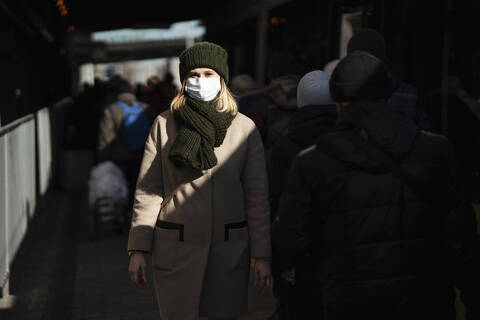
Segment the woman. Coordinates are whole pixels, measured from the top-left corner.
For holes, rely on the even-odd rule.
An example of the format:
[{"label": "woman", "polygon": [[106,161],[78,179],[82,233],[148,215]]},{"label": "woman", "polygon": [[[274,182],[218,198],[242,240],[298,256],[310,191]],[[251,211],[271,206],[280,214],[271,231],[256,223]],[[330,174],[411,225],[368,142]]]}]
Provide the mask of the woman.
[{"label": "woman", "polygon": [[171,111],[163,112],[154,122],[147,141],[136,191],[134,209],[128,247],[130,256],[129,271],[133,282],[141,288],[146,284],[145,255],[152,252],[153,274],[161,319],[193,320],[200,316],[207,316],[213,319],[234,319],[247,310],[247,292],[250,263],[250,256],[255,258],[254,283],[266,292],[270,287],[270,223],[268,199],[268,186],[263,149],[260,136],[252,121],[237,112],[237,106],[226,85],[228,81],[227,53],[222,47],[211,43],[203,42],[190,47],[180,55],[180,73],[182,88],[171,104]]}]

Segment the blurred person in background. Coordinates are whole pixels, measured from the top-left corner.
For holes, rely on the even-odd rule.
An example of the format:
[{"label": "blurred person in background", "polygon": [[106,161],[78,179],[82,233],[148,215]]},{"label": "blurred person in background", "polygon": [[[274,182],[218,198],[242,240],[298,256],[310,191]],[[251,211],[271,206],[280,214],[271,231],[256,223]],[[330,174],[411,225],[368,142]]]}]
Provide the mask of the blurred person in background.
[{"label": "blurred person in background", "polygon": [[263,147],[259,133],[251,119],[237,112],[237,104],[227,87],[229,77],[226,51],[218,45],[207,42],[199,42],[184,51],[180,56],[179,72],[183,86],[172,102],[171,109],[156,118],[147,141],[135,196],[134,213],[129,237],[128,250],[130,256],[129,269],[132,282],[142,289],[146,282],[146,255],[152,254],[153,277],[161,319],[180,320],[196,320],[200,316],[206,316],[212,319],[235,319],[247,310],[250,257],[254,258],[254,284],[267,294],[271,284],[270,268],[271,250],[268,184]]},{"label": "blurred person in background", "polygon": [[413,85],[405,83],[398,78],[392,69],[388,66],[385,40],[382,34],[372,29],[363,29],[356,33],[349,41],[347,47],[347,54],[358,50],[368,52],[384,62],[389,70],[393,83],[393,94],[390,100],[391,105],[398,111],[416,123],[423,130],[432,131],[432,124],[418,95],[417,89]]},{"label": "blurred person in background", "polygon": [[100,120],[97,144],[97,157],[99,161],[112,161],[123,170],[128,183],[129,197],[130,208],[133,204],[133,195],[145,144],[154,115],[150,111],[147,104],[137,100],[133,86],[126,80],[120,77],[115,77],[108,85],[110,90],[109,94],[118,93],[111,104],[104,109]]},{"label": "blurred person in background", "polygon": [[329,88],[329,84],[330,76],[324,72],[320,71],[312,71],[303,76],[298,84],[297,93],[298,110],[293,115],[289,123],[286,134],[280,137],[272,147],[269,170],[269,179],[270,203],[272,215],[272,220],[275,218],[279,201],[283,188],[286,176],[293,161],[299,152],[313,145],[320,136],[334,131],[337,119],[337,111],[336,106],[330,95]]},{"label": "blurred person in background", "polygon": [[[273,221],[276,217],[278,206],[285,182],[286,177],[295,158],[299,152],[313,145],[320,136],[334,131],[337,118],[336,106],[330,95],[329,86],[330,76],[323,71],[312,71],[303,76],[298,84],[297,93],[298,110],[294,114],[289,124],[287,133],[280,137],[272,147],[269,168],[269,177],[270,205]],[[278,319],[295,319],[295,315],[303,309],[303,302],[310,293],[310,276],[295,277],[296,270],[300,270],[299,275],[305,275],[310,264],[302,261],[293,261],[277,253],[274,246],[273,257],[274,291],[278,300],[277,315]]]},{"label": "blurred person in background", "polygon": [[168,73],[163,81],[157,76],[152,76],[147,79],[147,85],[144,91],[141,99],[150,105],[153,112],[158,115],[165,111],[169,109],[169,106],[177,91],[175,87],[172,83],[170,77],[172,76]]},{"label": "blurred person in background", "polygon": [[254,80],[250,75],[246,74],[241,74],[236,76],[232,79],[231,86],[232,93],[239,99],[243,96],[257,90],[257,86]]},{"label": "blurred person in background", "polygon": [[269,61],[268,70],[268,75],[271,82],[259,92],[252,93],[241,97],[239,101],[239,111],[251,118],[255,123],[262,137],[262,139],[267,154],[276,140],[286,132],[290,120],[297,108],[297,103],[296,98],[298,82],[303,73],[303,68],[291,53],[283,51],[274,54]]},{"label": "blurred person in background", "polygon": [[[447,126],[446,134],[455,149],[459,162],[468,182],[468,193],[472,202],[480,206],[480,104],[464,90],[461,81],[457,76],[449,75],[447,79]],[[433,92],[432,99],[433,105],[437,106],[433,113],[432,118],[434,121],[433,131],[437,133],[442,133],[441,99],[442,99],[441,88]]]},{"label": "blurred person in background", "polygon": [[147,88],[147,87],[144,83],[138,82],[135,85],[135,94],[138,100],[139,100],[143,101],[142,97],[143,97]]},{"label": "blurred person in background", "polygon": [[104,90],[105,84],[97,78],[94,85],[83,84],[83,90],[78,93],[74,98],[74,107],[67,113],[66,128],[66,134],[65,143],[67,148],[74,149],[86,149],[94,152],[97,144],[98,132],[98,126],[92,127],[92,123],[98,124],[99,123],[102,110],[101,103],[105,93]]}]

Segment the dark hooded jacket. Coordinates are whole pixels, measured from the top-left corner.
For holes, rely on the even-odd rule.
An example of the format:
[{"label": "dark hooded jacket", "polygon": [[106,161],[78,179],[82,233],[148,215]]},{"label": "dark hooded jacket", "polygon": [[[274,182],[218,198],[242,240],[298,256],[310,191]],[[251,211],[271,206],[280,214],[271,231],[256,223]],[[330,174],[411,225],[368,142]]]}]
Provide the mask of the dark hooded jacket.
[{"label": "dark hooded jacket", "polygon": [[293,161],[300,151],[313,145],[318,138],[324,134],[334,132],[337,118],[337,112],[335,104],[326,106],[306,106],[299,109],[291,118],[289,124],[286,134],[280,137],[274,145],[271,150],[268,161],[270,201],[271,216],[272,220],[276,215],[278,206],[278,202],[285,182],[286,177]]},{"label": "dark hooded jacket", "polygon": [[275,143],[279,137],[285,133],[288,127],[289,122],[293,115],[298,109],[296,96],[299,76],[287,76],[276,80],[260,91],[242,96],[239,100],[239,111],[253,120],[261,135],[265,150],[268,152]]},{"label": "dark hooded jacket", "polygon": [[416,123],[418,127],[423,130],[432,131],[433,127],[430,119],[427,114],[423,105],[418,95],[416,87],[400,81],[394,73],[390,71],[393,82],[393,94],[390,100],[390,102],[393,108]]},{"label": "dark hooded jacket", "polygon": [[[298,259],[308,257],[313,260],[316,303],[311,319],[335,320],[364,319],[455,319],[455,286],[461,289],[470,319],[478,319],[479,293],[479,255],[475,216],[464,192],[464,184],[456,166],[451,146],[444,137],[420,131],[410,120],[393,112],[387,104],[363,101],[350,104],[340,115],[337,131],[319,139],[316,145],[304,151],[295,159],[280,201],[279,220],[274,224],[273,233],[274,241],[282,253]],[[400,163],[405,176],[413,177],[417,184],[392,172],[391,168],[349,137],[353,134],[379,149],[390,158]]]}]

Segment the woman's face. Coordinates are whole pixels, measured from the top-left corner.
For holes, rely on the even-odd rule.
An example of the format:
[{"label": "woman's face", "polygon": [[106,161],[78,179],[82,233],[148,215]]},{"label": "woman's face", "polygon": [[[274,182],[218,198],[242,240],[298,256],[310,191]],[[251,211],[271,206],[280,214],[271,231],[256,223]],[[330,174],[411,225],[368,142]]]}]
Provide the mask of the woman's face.
[{"label": "woman's face", "polygon": [[196,68],[191,70],[190,70],[188,74],[187,73],[187,78],[220,78],[220,76],[215,70],[208,68]]}]

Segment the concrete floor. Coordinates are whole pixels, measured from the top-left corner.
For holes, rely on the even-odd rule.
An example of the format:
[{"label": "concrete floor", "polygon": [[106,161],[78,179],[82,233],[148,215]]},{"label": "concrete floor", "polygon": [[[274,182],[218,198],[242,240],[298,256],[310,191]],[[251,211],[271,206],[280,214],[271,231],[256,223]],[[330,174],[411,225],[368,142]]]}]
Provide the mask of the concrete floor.
[{"label": "concrete floor", "polygon": [[[95,241],[89,241],[86,215],[88,211],[85,194],[79,193],[52,192],[48,202],[33,221],[28,234],[12,266],[10,285],[11,294],[16,298],[12,308],[0,309],[0,320],[54,320],[87,320],[100,319],[105,320],[122,319],[143,320],[158,319],[154,290],[151,283],[143,290],[136,288],[130,282],[127,270],[128,258],[126,252],[127,234],[116,234],[109,230],[103,230],[101,237]],[[254,320],[267,319],[273,312],[276,303],[273,297],[260,295],[254,287],[249,289],[249,311],[241,320]]]}]

